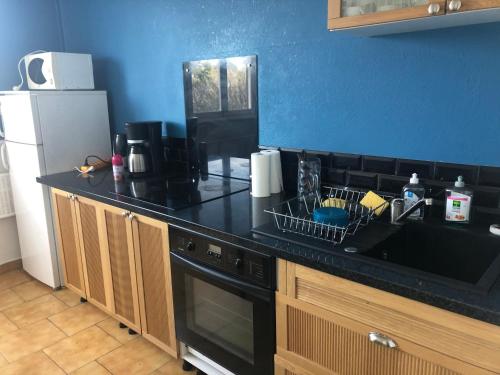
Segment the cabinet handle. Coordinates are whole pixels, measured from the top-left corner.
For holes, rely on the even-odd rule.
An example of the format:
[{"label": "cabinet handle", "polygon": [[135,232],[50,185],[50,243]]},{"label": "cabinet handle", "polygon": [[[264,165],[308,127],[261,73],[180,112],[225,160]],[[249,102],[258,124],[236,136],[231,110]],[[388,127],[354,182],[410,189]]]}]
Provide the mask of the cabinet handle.
[{"label": "cabinet handle", "polygon": [[72,195],[73,194],[68,193],[67,196],[68,199],[71,199]]},{"label": "cabinet handle", "polygon": [[431,3],[428,8],[428,13],[431,15],[435,15],[439,14],[439,13],[441,9],[440,4],[436,3]]},{"label": "cabinet handle", "polygon": [[395,341],[388,337],[380,333],[376,332],[370,332],[368,335],[370,342],[392,349],[394,349],[398,347],[397,343]]},{"label": "cabinet handle", "polygon": [[70,198],[73,202],[77,200],[77,197],[73,194],[72,193]]},{"label": "cabinet handle", "polygon": [[135,215],[131,213],[128,215],[128,217],[129,221],[133,221],[135,219]]},{"label": "cabinet handle", "polygon": [[125,218],[126,217],[130,214],[128,211],[123,211],[121,214],[121,216]]},{"label": "cabinet handle", "polygon": [[455,12],[459,11],[461,8],[462,4],[461,0],[451,0],[448,7],[450,11]]}]

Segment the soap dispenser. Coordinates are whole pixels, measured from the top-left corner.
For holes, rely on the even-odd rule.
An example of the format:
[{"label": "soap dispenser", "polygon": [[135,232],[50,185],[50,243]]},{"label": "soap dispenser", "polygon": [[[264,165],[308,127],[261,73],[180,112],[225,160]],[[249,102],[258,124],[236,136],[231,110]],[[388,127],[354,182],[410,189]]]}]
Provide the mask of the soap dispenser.
[{"label": "soap dispenser", "polygon": [[[421,185],[417,174],[413,173],[409,183],[403,187],[402,195],[404,202],[404,211],[406,211],[415,205],[419,201],[423,199],[425,195],[425,188]],[[423,220],[425,211],[423,207],[414,211],[407,219],[414,220]]]},{"label": "soap dispenser", "polygon": [[465,183],[463,177],[459,176],[453,187],[446,188],[446,203],[445,220],[449,222],[460,223],[470,223],[470,214],[473,196],[473,192],[465,187]]}]

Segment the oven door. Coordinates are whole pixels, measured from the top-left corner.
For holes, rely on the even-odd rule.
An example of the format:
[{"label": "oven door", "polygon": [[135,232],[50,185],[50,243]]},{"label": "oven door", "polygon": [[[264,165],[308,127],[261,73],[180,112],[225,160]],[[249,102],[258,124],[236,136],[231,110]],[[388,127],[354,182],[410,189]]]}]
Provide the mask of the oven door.
[{"label": "oven door", "polygon": [[228,370],[238,375],[273,374],[273,358],[275,350],[275,309],[273,291],[250,284],[196,263],[174,253],[171,254],[173,291],[177,339],[194,349]]}]

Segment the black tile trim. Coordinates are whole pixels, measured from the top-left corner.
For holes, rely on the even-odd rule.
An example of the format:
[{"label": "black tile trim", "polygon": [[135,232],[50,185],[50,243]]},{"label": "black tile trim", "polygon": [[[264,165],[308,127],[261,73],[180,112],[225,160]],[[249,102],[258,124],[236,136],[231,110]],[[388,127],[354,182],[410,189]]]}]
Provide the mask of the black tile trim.
[{"label": "black tile trim", "polygon": [[[463,176],[467,186],[478,193],[475,205],[485,209],[498,209],[500,205],[500,192],[497,197],[497,192],[500,188],[500,167],[447,163],[433,161],[417,160],[335,152],[307,150],[292,148],[284,148],[272,146],[258,146],[262,149],[278,149],[287,154],[282,156],[285,186],[293,192],[296,187],[297,158],[291,155],[305,153],[310,156],[316,156],[322,158],[322,179],[326,183],[356,187],[351,184],[357,181],[361,184],[360,188],[383,190],[385,186],[395,190],[397,185],[408,183],[412,173],[419,173],[422,182],[426,187],[431,197],[439,193],[438,200],[443,199],[440,194],[446,187],[451,186],[459,175]],[[397,191],[388,191],[394,193],[398,193]]]}]

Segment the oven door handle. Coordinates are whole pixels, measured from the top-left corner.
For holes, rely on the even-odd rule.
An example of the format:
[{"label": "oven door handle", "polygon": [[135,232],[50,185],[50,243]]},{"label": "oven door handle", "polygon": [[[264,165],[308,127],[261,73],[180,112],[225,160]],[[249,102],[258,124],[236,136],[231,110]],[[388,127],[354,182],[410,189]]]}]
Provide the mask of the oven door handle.
[{"label": "oven door handle", "polygon": [[196,270],[198,272],[208,276],[217,281],[229,283],[231,287],[235,288],[252,295],[262,300],[269,302],[272,298],[273,292],[264,288],[242,281],[207,267],[200,265],[174,253],[170,253],[171,259],[174,263],[184,267]]}]

